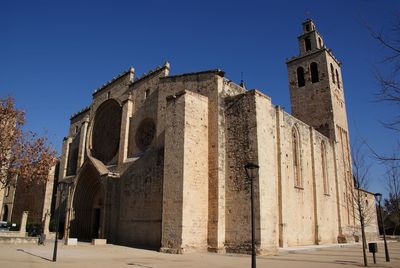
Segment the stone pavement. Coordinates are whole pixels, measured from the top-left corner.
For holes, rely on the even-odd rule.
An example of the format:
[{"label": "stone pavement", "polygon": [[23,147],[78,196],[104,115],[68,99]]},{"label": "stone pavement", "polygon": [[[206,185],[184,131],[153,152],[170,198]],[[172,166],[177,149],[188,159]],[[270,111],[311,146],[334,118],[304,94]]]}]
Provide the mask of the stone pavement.
[{"label": "stone pavement", "polygon": [[[250,256],[244,255],[217,254],[211,253],[189,253],[181,255],[166,254],[153,251],[112,245],[100,246],[95,246],[85,243],[81,243],[77,246],[65,246],[59,243],[58,259],[56,263],[52,263],[53,244],[49,243],[45,246],[25,244],[16,244],[12,245],[0,244],[0,268],[41,267],[93,267],[100,268],[104,267],[111,268],[121,267],[144,268],[162,268],[205,267],[209,268],[220,267],[250,267]],[[329,247],[324,246],[320,247],[316,246],[286,249],[282,250],[279,256],[257,256],[257,267],[287,268],[292,267],[306,268],[321,267],[327,268],[332,267],[362,267],[362,253],[360,245],[335,246]],[[368,253],[368,259],[370,267],[400,267],[400,242],[390,242],[389,246],[391,262],[386,264],[384,257],[383,243],[378,243],[379,251],[377,255],[377,264],[373,265],[372,255]]]}]

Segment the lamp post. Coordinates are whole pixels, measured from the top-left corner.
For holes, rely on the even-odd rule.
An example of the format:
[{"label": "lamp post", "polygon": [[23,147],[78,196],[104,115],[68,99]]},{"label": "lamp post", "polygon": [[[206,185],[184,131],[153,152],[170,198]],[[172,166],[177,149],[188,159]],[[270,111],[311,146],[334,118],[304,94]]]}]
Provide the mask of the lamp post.
[{"label": "lamp post", "polygon": [[245,168],[248,180],[250,180],[251,186],[251,230],[252,250],[251,268],[256,268],[256,259],[255,238],[255,216],[254,195],[254,191],[253,182],[257,175],[259,167],[257,164],[253,163],[246,163]]},{"label": "lamp post", "polygon": [[375,199],[378,203],[380,217],[379,217],[380,219],[383,231],[383,235],[384,243],[385,252],[386,262],[390,262],[389,252],[388,251],[386,237],[385,228],[382,213],[381,206],[382,194],[380,193],[375,193],[374,195]]},{"label": "lamp post", "polygon": [[53,262],[56,262],[57,258],[57,249],[58,245],[59,227],[60,215],[61,205],[61,199],[63,194],[64,188],[68,189],[68,188],[72,183],[73,182],[62,181],[57,183],[57,191],[59,188],[60,192],[58,202],[58,209],[56,219],[56,230],[54,247],[53,254]]}]

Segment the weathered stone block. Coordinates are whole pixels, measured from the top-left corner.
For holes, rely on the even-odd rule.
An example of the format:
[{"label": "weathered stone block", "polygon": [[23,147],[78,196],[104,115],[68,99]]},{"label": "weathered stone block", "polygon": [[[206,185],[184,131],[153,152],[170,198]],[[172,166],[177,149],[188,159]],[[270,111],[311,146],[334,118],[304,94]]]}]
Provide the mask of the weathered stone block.
[{"label": "weathered stone block", "polygon": [[76,246],[78,243],[78,239],[76,238],[67,238],[65,241],[65,245],[72,246]]},{"label": "weathered stone block", "polygon": [[99,246],[105,245],[107,244],[107,240],[105,239],[92,239],[92,245]]}]

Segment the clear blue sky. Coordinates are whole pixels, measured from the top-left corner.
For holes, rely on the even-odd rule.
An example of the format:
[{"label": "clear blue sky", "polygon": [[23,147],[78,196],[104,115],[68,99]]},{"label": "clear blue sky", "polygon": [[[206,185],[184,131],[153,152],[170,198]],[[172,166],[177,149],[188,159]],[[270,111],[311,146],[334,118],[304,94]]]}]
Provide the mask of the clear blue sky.
[{"label": "clear blue sky", "polygon": [[[342,71],[352,141],[361,136],[380,152],[390,152],[399,134],[383,128],[378,121],[392,118],[393,113],[399,113],[399,108],[373,101],[377,86],[373,76],[373,65],[382,58],[383,50],[371,37],[363,22],[378,28],[389,27],[396,11],[400,12],[400,1],[371,0],[335,1],[171,1],[71,1],[18,0],[10,1],[1,0],[0,8],[0,96],[14,95],[18,107],[26,111],[27,123],[26,128],[41,133],[46,132],[54,146],[60,151],[62,138],[66,135],[71,114],[90,104],[93,90],[130,66],[134,67],[138,75],[170,60],[172,74],[220,68],[226,71],[226,76],[238,83],[242,71],[248,88],[258,88],[273,98],[273,103],[281,105],[290,111],[288,84],[285,59],[298,54],[297,37],[301,32],[301,24],[306,17],[311,17],[324,38],[326,44],[343,63]],[[383,171],[377,163],[370,174],[374,181],[368,190],[385,192],[384,186],[379,180]]]}]

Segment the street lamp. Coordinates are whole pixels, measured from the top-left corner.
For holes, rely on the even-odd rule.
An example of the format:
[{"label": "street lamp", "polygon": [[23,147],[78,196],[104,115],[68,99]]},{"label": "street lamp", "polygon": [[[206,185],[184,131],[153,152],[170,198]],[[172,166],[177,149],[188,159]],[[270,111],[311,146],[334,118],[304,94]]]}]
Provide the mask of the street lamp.
[{"label": "street lamp", "polygon": [[60,192],[58,202],[58,209],[56,219],[56,230],[54,247],[53,254],[53,262],[56,262],[57,256],[58,239],[59,233],[59,226],[60,216],[61,204],[61,200],[63,193],[63,191],[69,187],[72,183],[73,182],[62,181],[57,183],[57,191],[59,187]]},{"label": "street lamp", "polygon": [[256,177],[257,177],[258,173],[259,166],[257,164],[253,163],[246,163],[245,168],[248,180],[250,180],[251,184],[251,230],[252,250],[252,257],[251,266],[252,268],[256,268],[256,258],[255,239],[255,216],[254,195],[254,191],[253,182]]},{"label": "street lamp", "polygon": [[388,251],[386,237],[384,224],[381,207],[382,194],[380,193],[375,193],[374,195],[375,199],[378,203],[380,218],[381,223],[383,231],[383,235],[385,251],[386,262],[390,262],[389,252]]}]

